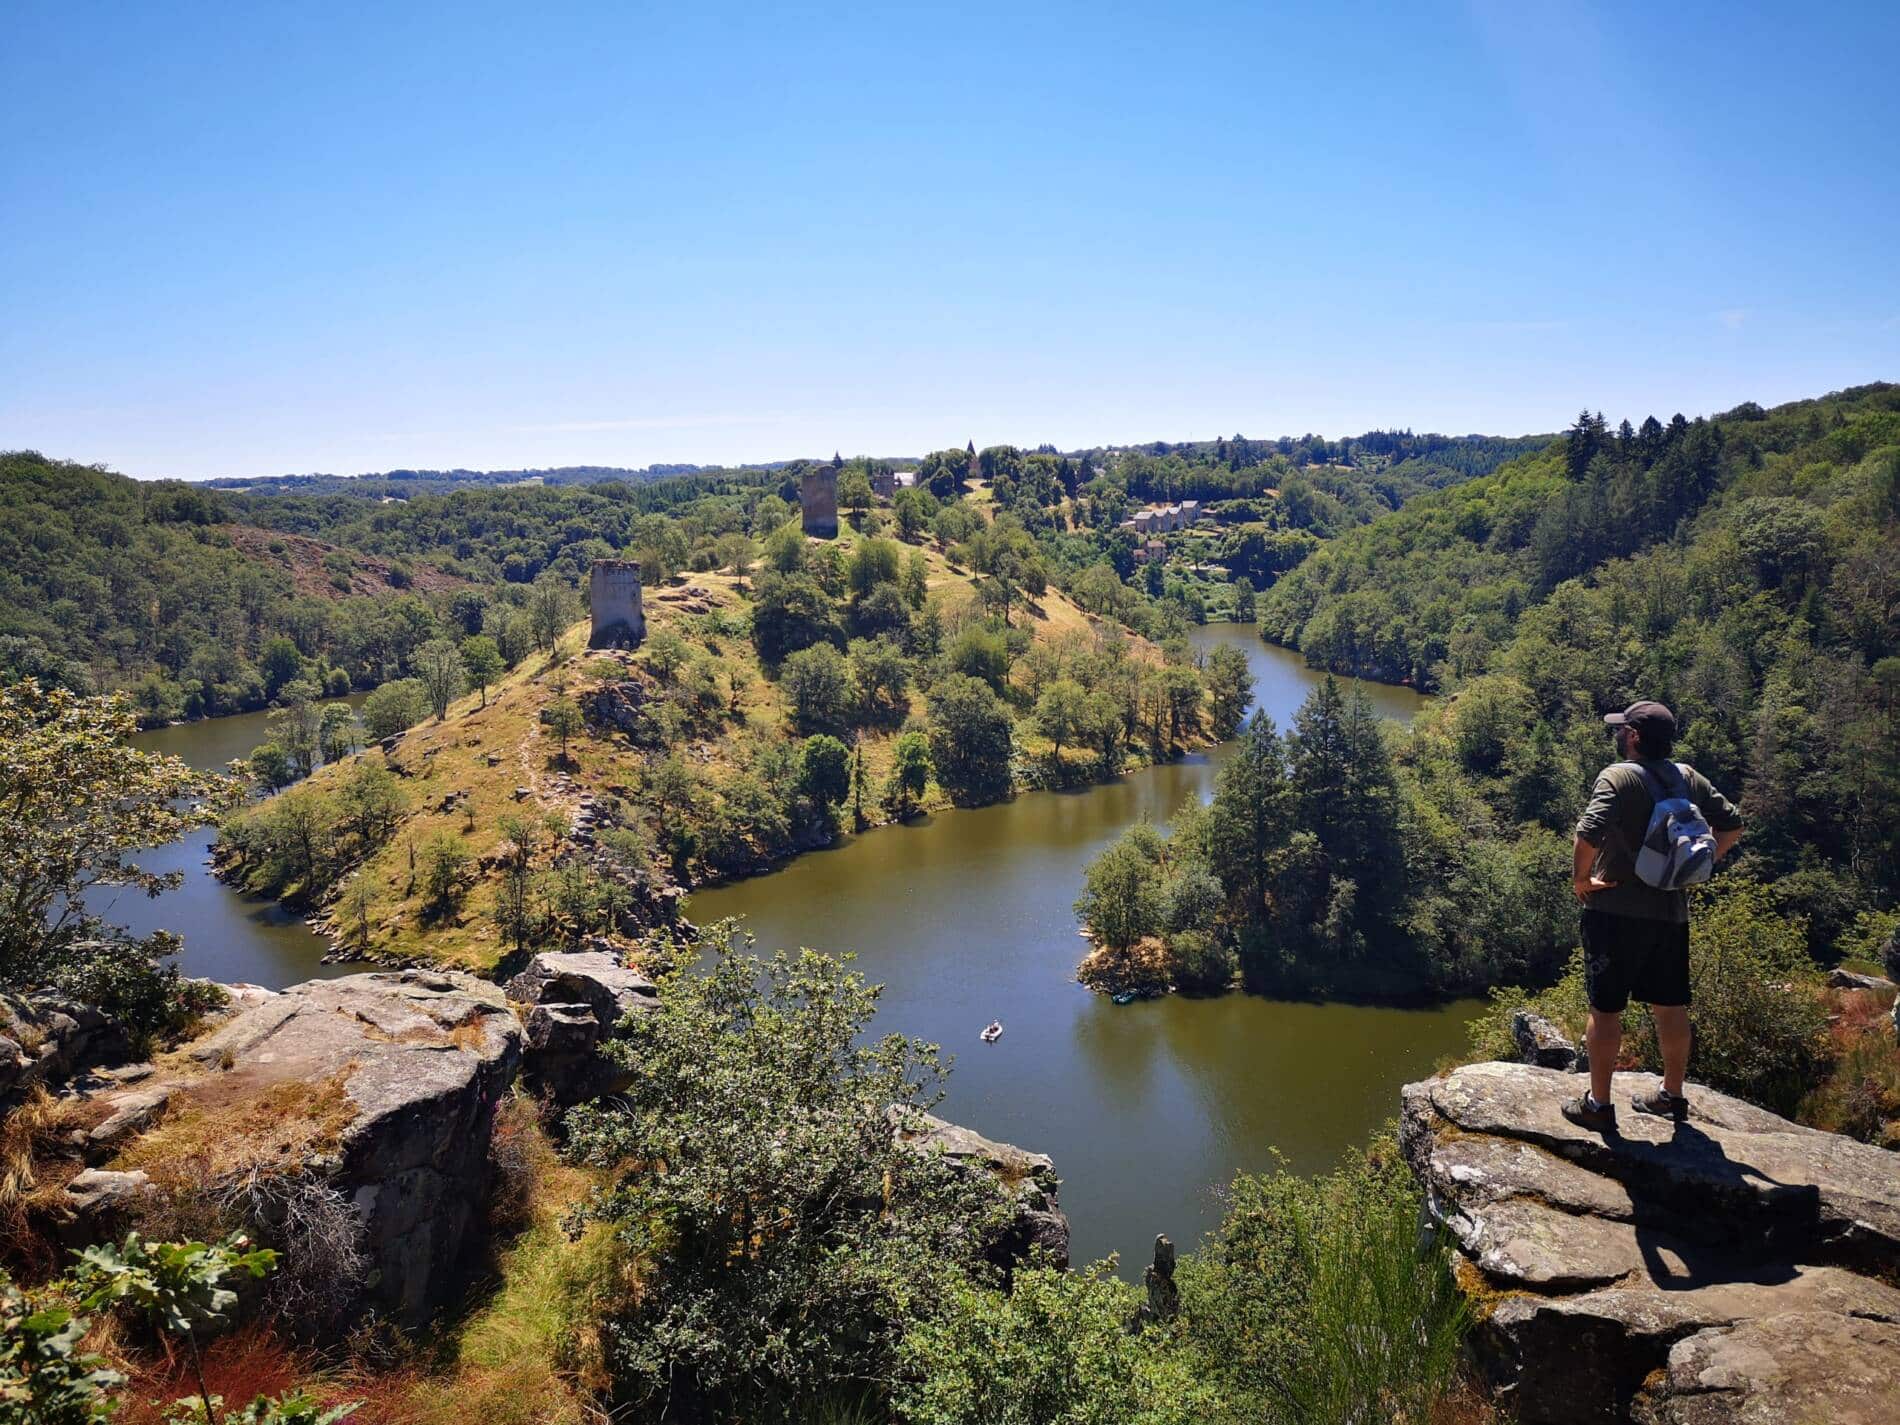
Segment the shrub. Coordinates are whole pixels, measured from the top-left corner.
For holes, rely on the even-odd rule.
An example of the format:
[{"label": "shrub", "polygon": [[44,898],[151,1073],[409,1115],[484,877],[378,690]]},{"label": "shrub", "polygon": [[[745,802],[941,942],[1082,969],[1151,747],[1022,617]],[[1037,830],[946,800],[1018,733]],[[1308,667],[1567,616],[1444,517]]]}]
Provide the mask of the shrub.
[{"label": "shrub", "polygon": [[821,818],[830,821],[834,807],[843,803],[851,792],[851,753],[840,740],[824,734],[818,734],[806,739],[798,749],[798,793],[811,803]]},{"label": "shrub", "polygon": [[108,1392],[125,1381],[101,1356],[81,1352],[78,1347],[91,1322],[62,1305],[30,1299],[0,1273],[0,1419],[22,1425],[88,1425],[109,1420],[115,1404]]},{"label": "shrub", "polygon": [[365,700],[362,710],[362,721],[371,738],[380,740],[405,731],[421,722],[430,713],[429,689],[418,679],[397,679],[379,686]]},{"label": "shrub", "polygon": [[988,1180],[902,1146],[893,1136],[892,1104],[926,1108],[939,1098],[939,1050],[898,1036],[866,1040],[876,992],[839,962],[811,952],[760,961],[737,945],[730,922],[656,966],[670,981],[657,1010],[635,1018],[606,1052],[640,1068],[625,1095],[570,1113],[571,1151],[617,1178],[588,1208],[652,1267],[636,1300],[615,1311],[604,1327],[609,1361],[623,1396],[652,1407],[667,1402],[683,1415],[738,1420],[798,1418],[798,1405],[890,1374],[905,1319],[934,1313],[957,1271],[982,1272],[980,1253],[1002,1228],[1007,1204]]},{"label": "shrub", "polygon": [[891,768],[883,795],[883,804],[900,820],[908,817],[924,794],[932,771],[928,742],[921,732],[909,731],[902,734],[894,744]]},{"label": "shrub", "polygon": [[1172,963],[1171,979],[1177,987],[1191,992],[1218,993],[1231,987],[1238,970],[1238,958],[1234,948],[1215,933],[1199,930],[1187,930],[1172,935],[1167,943]]},{"label": "shrub", "polygon": [[18,991],[53,987],[100,1007],[140,1038],[174,1031],[201,1009],[168,959],[178,951],[178,937],[165,932],[134,940],[86,909],[91,891],[127,887],[153,896],[182,882],[181,872],[150,872],[134,860],[148,847],[166,845],[193,827],[211,824],[243,794],[240,782],[187,768],[180,759],[136,749],[127,740],[138,722],[131,704],[118,697],[84,697],[28,680],[0,689],[0,804],[5,806],[5,835],[0,841],[0,988]]},{"label": "shrub", "polygon": [[784,660],[781,673],[781,689],[788,703],[794,722],[804,731],[819,731],[840,725],[845,720],[851,697],[851,684],[846,658],[833,645],[821,643],[792,653]]},{"label": "shrub", "polygon": [[[1693,1042],[1689,1078],[1787,1115],[1793,1113],[1825,1064],[1827,1016],[1818,977],[1806,952],[1806,923],[1777,912],[1767,889],[1750,881],[1726,877],[1693,902],[1690,957]],[[1470,1027],[1473,1058],[1514,1059],[1517,1053],[1510,1033],[1511,1011],[1521,1006],[1534,1009],[1581,1042],[1588,1016],[1581,951],[1576,951],[1557,985],[1537,995],[1510,988],[1493,990],[1490,1007]],[[1624,1014],[1624,1059],[1659,1072],[1661,1061],[1648,1011],[1634,1002]]]},{"label": "shrub", "polygon": [[1202,1419],[1203,1391],[1186,1378],[1179,1358],[1156,1350],[1154,1341],[1127,1330],[1139,1299],[1135,1289],[1115,1280],[1106,1262],[1073,1274],[1037,1267],[1017,1271],[1009,1293],[960,1286],[938,1318],[917,1323],[905,1335],[901,1356],[907,1377],[895,1401],[900,1416],[914,1425],[1158,1425]]},{"label": "shrub", "polygon": [[426,905],[433,914],[444,914],[453,909],[461,895],[471,860],[467,847],[460,837],[447,832],[438,832],[424,849],[422,887]]},{"label": "shrub", "polygon": [[1200,1252],[1182,1260],[1179,1342],[1194,1360],[1197,1374],[1217,1385],[1236,1417],[1292,1422],[1425,1422],[1452,1387],[1470,1311],[1450,1275],[1448,1251],[1441,1240],[1421,1244],[1418,1229],[1421,1192],[1387,1137],[1328,1177],[1304,1178],[1281,1172],[1235,1179],[1229,1212]]},{"label": "shrub", "polygon": [[833,600],[812,577],[802,574],[767,573],[757,581],[752,622],[753,639],[762,662],[775,666],[792,653],[825,641],[840,646],[845,639]]},{"label": "shrub", "polygon": [[1124,949],[1141,939],[1158,933],[1163,923],[1163,842],[1153,826],[1145,822],[1129,828],[1086,867],[1083,891],[1073,907],[1094,939],[1110,949]]},{"label": "shrub", "polygon": [[953,674],[940,680],[931,696],[932,723],[929,733],[931,759],[939,782],[954,801],[967,805],[979,805],[1006,797],[1011,789],[1010,760],[1013,750],[1013,722],[1005,706],[988,685],[974,678]]},{"label": "shrub", "polygon": [[[1792,1114],[1825,1062],[1827,1016],[1818,978],[1806,953],[1806,923],[1775,911],[1768,889],[1749,881],[1727,880],[1697,902],[1693,913],[1690,958],[1694,1036],[1690,1073],[1695,1080],[1784,1114]],[[1649,1070],[1660,1070],[1661,1062],[1647,1014],[1635,1022],[1627,1052]]]}]

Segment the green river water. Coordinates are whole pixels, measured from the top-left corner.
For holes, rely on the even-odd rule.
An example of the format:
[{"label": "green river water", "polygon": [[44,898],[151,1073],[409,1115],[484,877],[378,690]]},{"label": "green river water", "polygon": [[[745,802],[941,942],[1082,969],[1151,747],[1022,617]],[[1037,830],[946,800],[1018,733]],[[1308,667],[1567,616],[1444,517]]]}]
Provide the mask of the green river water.
[{"label": "green river water", "polygon": [[[1226,747],[1101,786],[1064,793],[1033,793],[987,809],[954,812],[848,839],[766,876],[694,894],[688,912],[697,921],[741,915],[763,949],[804,946],[856,954],[858,967],[884,987],[876,1028],[937,1040],[957,1057],[943,1113],[981,1132],[1055,1157],[1078,1262],[1118,1251],[1123,1274],[1138,1274],[1158,1231],[1189,1247],[1220,1215],[1219,1191],[1238,1170],[1324,1170],[1396,1112],[1398,1087],[1462,1045],[1476,1001],[1422,1009],[1271,1001],[1244,995],[1114,1004],[1075,983],[1074,966],[1084,948],[1072,909],[1085,863],[1126,826],[1145,817],[1161,823],[1188,797],[1207,798]],[[138,929],[171,928],[185,935],[184,965],[190,973],[277,986],[358,967],[319,965],[326,944],[292,915],[223,887],[204,864],[211,835],[202,832],[147,857],[155,867],[185,871],[186,886],[152,902],[122,894],[109,913]],[[1203,648],[1231,642],[1249,656],[1257,701],[1283,728],[1316,679],[1296,655],[1261,643],[1250,629],[1220,625],[1195,631]],[[143,733],[140,745],[175,753],[198,766],[220,766],[265,737],[262,713]],[[1422,703],[1408,690],[1366,685],[1382,714],[1407,719]],[[984,1046],[977,1033],[991,1018],[1004,1021],[1004,1037]]]}]

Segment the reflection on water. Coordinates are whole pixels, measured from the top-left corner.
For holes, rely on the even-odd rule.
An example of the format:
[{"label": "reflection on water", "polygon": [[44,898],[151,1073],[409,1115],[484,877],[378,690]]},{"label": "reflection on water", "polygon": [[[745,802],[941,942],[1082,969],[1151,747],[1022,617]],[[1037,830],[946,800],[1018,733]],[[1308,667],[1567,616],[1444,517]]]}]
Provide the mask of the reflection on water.
[{"label": "reflection on water", "polygon": [[[1397,1113],[1397,1088],[1461,1045],[1473,1002],[1423,1009],[1273,1002],[1244,995],[1115,1005],[1074,983],[1074,966],[1083,948],[1072,907],[1085,863],[1126,826],[1143,817],[1162,823],[1188,796],[1206,797],[1229,747],[1089,790],[1025,795],[1010,803],[875,832],[799,860],[768,876],[696,894],[689,911],[699,921],[742,915],[764,949],[804,946],[857,953],[859,968],[884,987],[877,1026],[941,1042],[959,1057],[945,1112],[985,1133],[1055,1156],[1080,1260],[1120,1251],[1124,1272],[1138,1272],[1156,1231],[1188,1244],[1218,1218],[1215,1190],[1237,1171],[1271,1168],[1277,1152],[1300,1172],[1323,1169]],[[1263,645],[1246,629],[1220,625],[1195,631],[1198,644],[1233,643],[1250,657],[1258,702],[1284,729],[1315,680],[1296,655]],[[1367,685],[1382,714],[1408,718],[1422,702],[1407,690]],[[1004,1038],[986,1047],[975,1036],[992,1017],[1004,1021]]]}]

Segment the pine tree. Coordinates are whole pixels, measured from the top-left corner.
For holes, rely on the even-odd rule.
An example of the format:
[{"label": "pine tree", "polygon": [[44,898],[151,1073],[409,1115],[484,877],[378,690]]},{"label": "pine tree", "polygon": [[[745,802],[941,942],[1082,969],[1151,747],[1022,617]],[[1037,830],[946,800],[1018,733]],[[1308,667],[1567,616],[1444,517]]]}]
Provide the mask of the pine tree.
[{"label": "pine tree", "polygon": [[1292,803],[1284,745],[1270,716],[1257,712],[1246,728],[1237,751],[1220,771],[1208,823],[1209,859],[1231,903],[1244,921],[1261,921],[1267,914],[1268,892],[1280,853],[1292,831]]},{"label": "pine tree", "polygon": [[1566,430],[1566,469],[1571,481],[1580,483],[1585,479],[1592,459],[1602,450],[1607,438],[1607,427],[1601,412],[1593,414],[1586,408],[1580,412],[1576,422]]}]

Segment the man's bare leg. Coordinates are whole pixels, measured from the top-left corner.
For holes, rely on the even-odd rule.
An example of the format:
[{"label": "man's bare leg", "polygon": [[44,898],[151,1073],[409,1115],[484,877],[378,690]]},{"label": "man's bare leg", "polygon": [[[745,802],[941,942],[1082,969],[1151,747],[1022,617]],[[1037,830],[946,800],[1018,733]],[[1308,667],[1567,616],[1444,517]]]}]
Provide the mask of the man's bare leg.
[{"label": "man's bare leg", "polygon": [[1603,1012],[1593,1008],[1590,1012],[1586,1033],[1586,1043],[1590,1064],[1591,1095],[1597,1104],[1609,1104],[1613,1071],[1620,1051],[1622,1026],[1620,1014]]},{"label": "man's bare leg", "polygon": [[1681,1097],[1692,1040],[1688,1006],[1651,1006],[1651,1012],[1663,1061],[1663,1088],[1673,1096]]}]

